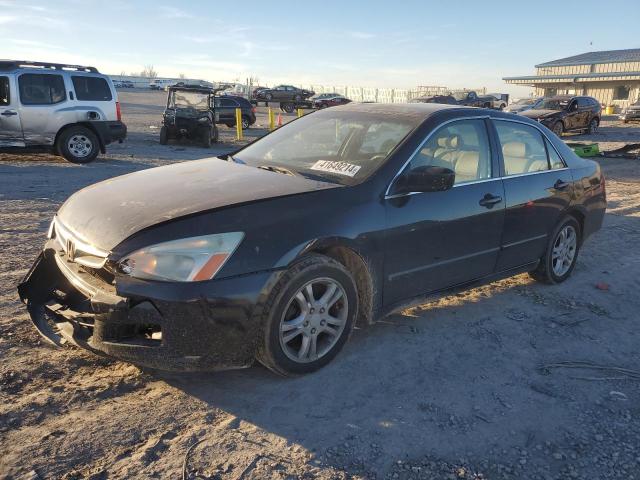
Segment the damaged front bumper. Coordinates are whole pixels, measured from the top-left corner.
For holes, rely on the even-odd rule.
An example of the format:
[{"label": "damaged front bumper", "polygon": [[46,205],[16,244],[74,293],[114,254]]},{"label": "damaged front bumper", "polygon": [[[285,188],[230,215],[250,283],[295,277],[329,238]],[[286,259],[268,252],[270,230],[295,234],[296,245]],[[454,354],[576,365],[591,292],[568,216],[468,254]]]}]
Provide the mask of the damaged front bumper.
[{"label": "damaged front bumper", "polygon": [[18,287],[20,298],[26,305],[35,327],[49,343],[59,346],[68,342],[96,353],[151,368],[182,371],[211,370],[246,367],[253,364],[259,329],[259,318],[253,313],[280,272],[264,272],[226,279],[203,282],[151,282],[120,276],[114,281],[68,260],[63,251],[56,250],[54,242],[49,241],[28,273]]}]

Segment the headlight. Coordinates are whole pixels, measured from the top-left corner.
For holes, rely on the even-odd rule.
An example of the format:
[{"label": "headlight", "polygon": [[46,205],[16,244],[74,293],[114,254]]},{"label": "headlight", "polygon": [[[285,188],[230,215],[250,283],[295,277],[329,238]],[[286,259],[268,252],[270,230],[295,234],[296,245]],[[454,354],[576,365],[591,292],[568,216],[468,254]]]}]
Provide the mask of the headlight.
[{"label": "headlight", "polygon": [[138,250],[130,254],[119,263],[119,268],[121,272],[136,278],[171,281],[200,281],[212,279],[223,266],[236,249],[244,237],[244,232],[225,233],[194,237],[161,243]]}]

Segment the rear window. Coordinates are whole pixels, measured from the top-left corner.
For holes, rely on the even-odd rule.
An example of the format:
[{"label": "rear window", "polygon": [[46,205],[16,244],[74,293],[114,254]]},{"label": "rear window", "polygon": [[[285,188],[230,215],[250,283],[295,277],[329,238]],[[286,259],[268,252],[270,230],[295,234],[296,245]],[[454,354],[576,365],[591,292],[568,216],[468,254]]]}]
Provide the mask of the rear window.
[{"label": "rear window", "polygon": [[23,105],[43,105],[60,103],[66,100],[66,92],[63,78],[61,75],[49,74],[22,74],[19,78],[18,82],[19,84],[20,100]]},{"label": "rear window", "polygon": [[85,76],[72,76],[72,80],[77,100],[102,101],[108,101],[112,100],[112,96],[111,91],[107,82],[104,78]]}]

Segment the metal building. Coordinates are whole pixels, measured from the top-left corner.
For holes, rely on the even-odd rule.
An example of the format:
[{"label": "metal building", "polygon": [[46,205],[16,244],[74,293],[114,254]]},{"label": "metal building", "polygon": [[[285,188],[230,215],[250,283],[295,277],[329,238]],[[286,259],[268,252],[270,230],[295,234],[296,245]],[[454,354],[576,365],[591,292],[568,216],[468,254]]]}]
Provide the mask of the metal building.
[{"label": "metal building", "polygon": [[551,96],[557,94],[569,94],[588,95],[595,98],[605,105],[612,105],[621,109],[640,98],[640,49],[626,49],[585,53],[536,65],[536,75],[530,76],[508,77],[502,78],[506,83],[534,87],[536,96]]}]

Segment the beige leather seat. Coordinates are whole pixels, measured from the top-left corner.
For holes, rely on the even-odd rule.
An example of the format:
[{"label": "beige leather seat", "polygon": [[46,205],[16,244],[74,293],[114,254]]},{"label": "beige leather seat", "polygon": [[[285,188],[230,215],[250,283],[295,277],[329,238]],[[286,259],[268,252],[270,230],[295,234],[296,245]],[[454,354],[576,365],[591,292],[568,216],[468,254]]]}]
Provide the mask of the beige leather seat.
[{"label": "beige leather seat", "polygon": [[474,151],[460,151],[454,169],[456,175],[455,180],[456,183],[477,180],[478,178],[479,157],[479,153]]},{"label": "beige leather seat", "polygon": [[503,145],[502,150],[506,175],[512,175],[527,172],[528,168],[529,160],[526,156],[526,144],[522,142],[508,142]]}]

